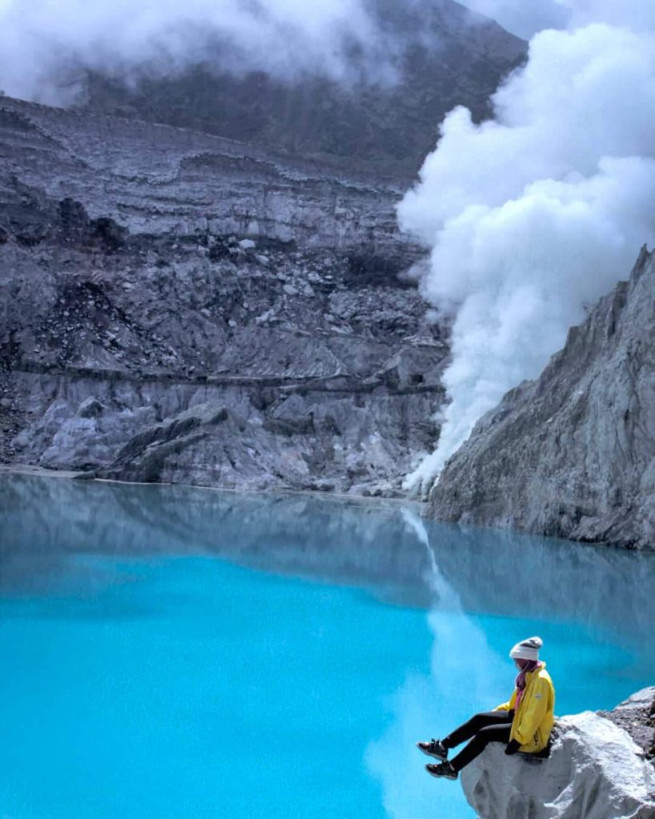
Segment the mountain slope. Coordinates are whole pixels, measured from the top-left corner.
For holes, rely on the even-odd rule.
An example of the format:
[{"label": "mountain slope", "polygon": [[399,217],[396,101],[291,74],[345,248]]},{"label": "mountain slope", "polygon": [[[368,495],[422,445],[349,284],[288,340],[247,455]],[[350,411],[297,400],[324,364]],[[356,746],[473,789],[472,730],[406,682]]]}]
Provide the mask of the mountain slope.
[{"label": "mountain slope", "polygon": [[643,250],[628,282],[622,282],[592,310],[583,325],[571,329],[564,349],[553,358],[539,380],[524,383],[507,394],[499,406],[479,421],[469,439],[448,462],[429,498],[428,515],[446,520],[517,529],[578,540],[608,542],[630,548],[655,548],[655,255]]},{"label": "mountain slope", "polygon": [[260,70],[230,72],[220,67],[221,42],[215,43],[216,62],[209,57],[180,73],[167,76],[145,66],[128,80],[93,71],[86,76],[85,110],[138,117],[145,120],[184,127],[255,144],[294,155],[310,155],[352,168],[366,168],[382,175],[393,171],[411,178],[436,142],[439,124],[446,113],[458,104],[469,107],[477,121],[490,115],[489,98],[503,78],[525,58],[527,44],[488,19],[479,17],[452,0],[417,0],[408,4],[378,0],[368,5],[379,29],[395,46],[389,62],[397,74],[397,81],[383,81],[372,75],[355,48],[341,82],[321,74],[304,73],[282,80]]}]

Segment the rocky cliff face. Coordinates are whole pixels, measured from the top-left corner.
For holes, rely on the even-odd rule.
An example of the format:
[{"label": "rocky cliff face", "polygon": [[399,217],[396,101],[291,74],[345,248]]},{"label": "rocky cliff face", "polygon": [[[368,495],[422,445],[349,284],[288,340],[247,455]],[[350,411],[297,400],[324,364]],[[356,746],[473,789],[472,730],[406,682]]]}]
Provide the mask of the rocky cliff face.
[{"label": "rocky cliff face", "polygon": [[498,407],[479,421],[471,436],[447,464],[430,497],[427,514],[441,519],[520,529],[577,540],[607,542],[630,548],[655,548],[655,255],[643,250],[628,282],[623,282],[591,311],[586,321],[570,331],[565,348],[553,358],[539,380],[523,384],[506,395]]},{"label": "rocky cliff face", "polygon": [[86,115],[0,98],[0,424],[3,460],[76,469],[128,480],[178,481],[244,488],[284,487],[394,494],[413,459],[433,444],[439,430],[428,420],[443,400],[439,377],[447,346],[441,330],[425,322],[425,308],[414,287],[398,278],[416,259],[420,251],[396,232],[394,207],[403,185],[347,175],[304,160],[291,162],[238,143],[184,130],[107,117]]},{"label": "rocky cliff face", "polygon": [[[655,815],[655,768],[644,756],[652,752],[653,729],[652,716],[655,705],[655,688],[649,688],[636,694],[607,714],[584,713],[557,719],[550,758],[538,761],[516,755],[510,758],[504,755],[502,746],[492,744],[462,772],[461,780],[467,799],[479,816],[485,819],[592,819],[649,819]],[[648,741],[636,743],[623,724],[639,737],[648,733]]]}]

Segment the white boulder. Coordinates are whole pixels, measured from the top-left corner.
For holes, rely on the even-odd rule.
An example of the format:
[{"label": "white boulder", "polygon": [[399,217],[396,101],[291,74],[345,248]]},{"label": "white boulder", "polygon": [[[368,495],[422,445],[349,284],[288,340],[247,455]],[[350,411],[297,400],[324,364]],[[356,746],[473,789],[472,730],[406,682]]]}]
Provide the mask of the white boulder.
[{"label": "white boulder", "polygon": [[493,743],[461,773],[461,782],[468,802],[482,819],[655,819],[655,769],[627,732],[606,718],[590,711],[557,719],[551,754],[548,759],[537,761],[519,754],[509,757],[504,754],[504,745]]}]

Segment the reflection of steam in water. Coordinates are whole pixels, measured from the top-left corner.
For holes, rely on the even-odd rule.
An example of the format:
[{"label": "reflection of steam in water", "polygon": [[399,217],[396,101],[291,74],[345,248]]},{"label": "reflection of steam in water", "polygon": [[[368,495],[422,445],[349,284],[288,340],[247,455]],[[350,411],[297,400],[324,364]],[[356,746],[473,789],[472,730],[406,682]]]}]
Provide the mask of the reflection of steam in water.
[{"label": "reflection of steam in water", "polygon": [[423,522],[412,511],[402,510],[405,525],[427,549],[430,572],[429,582],[434,601],[426,619],[432,636],[429,677],[410,672],[400,688],[391,699],[392,720],[384,735],[370,744],[365,756],[371,774],[382,784],[385,811],[394,819],[419,819],[423,817],[452,816],[465,810],[461,789],[451,783],[437,783],[425,773],[424,764],[429,760],[414,748],[417,740],[444,735],[473,711],[492,707],[507,697],[508,665],[490,649],[485,634],[464,611],[458,594],[443,576]]},{"label": "reflection of steam in water", "polygon": [[[477,693],[484,697],[488,688],[488,675],[476,675],[472,673],[472,655],[476,657],[475,663],[482,661],[485,666],[496,656],[489,648],[485,634],[465,612],[458,594],[446,580],[439,568],[435,553],[431,546],[426,528],[418,517],[408,510],[403,510],[403,516],[406,523],[416,534],[419,540],[426,548],[431,569],[429,583],[434,595],[434,600],[427,621],[434,636],[431,667],[433,680],[440,685],[442,694],[455,695],[461,688],[464,679],[469,690],[476,681],[476,677],[485,677],[485,683]],[[450,672],[446,675],[442,673],[445,668]]]},{"label": "reflection of steam in water", "polygon": [[[374,590],[376,596],[413,607],[431,607],[442,614],[468,611],[499,618],[521,618],[580,626],[601,642],[623,645],[650,663],[655,662],[655,644],[651,639],[655,607],[655,557],[501,531],[458,527],[400,514],[397,503],[360,503],[338,498],[319,498],[300,495],[242,495],[181,487],[125,485],[0,475],[0,591],[32,585],[38,577],[55,578],[64,571],[72,555],[82,553],[151,558],[156,555],[204,554],[266,571],[356,585]],[[505,641],[503,634],[495,647],[503,656]],[[510,644],[526,635],[510,635]]]},{"label": "reflection of steam in water", "polygon": [[425,546],[431,571],[428,580],[431,590],[434,596],[432,608],[439,606],[455,609],[462,609],[457,593],[447,583],[440,572],[434,552],[431,547],[427,531],[421,519],[409,510],[403,509],[402,514],[407,529],[413,531],[420,543]]}]

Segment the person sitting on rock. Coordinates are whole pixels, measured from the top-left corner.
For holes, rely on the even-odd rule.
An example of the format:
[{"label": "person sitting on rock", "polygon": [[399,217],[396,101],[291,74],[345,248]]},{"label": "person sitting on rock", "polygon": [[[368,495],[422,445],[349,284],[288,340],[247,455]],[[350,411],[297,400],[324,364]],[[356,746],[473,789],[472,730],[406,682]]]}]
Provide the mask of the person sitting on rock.
[{"label": "person sitting on rock", "polygon": [[[515,645],[509,653],[519,670],[515,683],[515,689],[509,701],[498,706],[491,712],[478,713],[443,739],[433,739],[428,742],[418,742],[417,747],[427,755],[443,760],[440,764],[427,764],[426,769],[432,776],[457,779],[459,772],[484,750],[489,742],[506,742],[505,754],[511,755],[518,751],[524,753],[537,754],[547,749],[554,722],[555,691],[552,681],[546,670],[546,664],[539,661],[539,651],[543,644],[540,637],[534,636]],[[451,760],[447,759],[449,751],[467,740],[471,740],[462,751]]]}]

